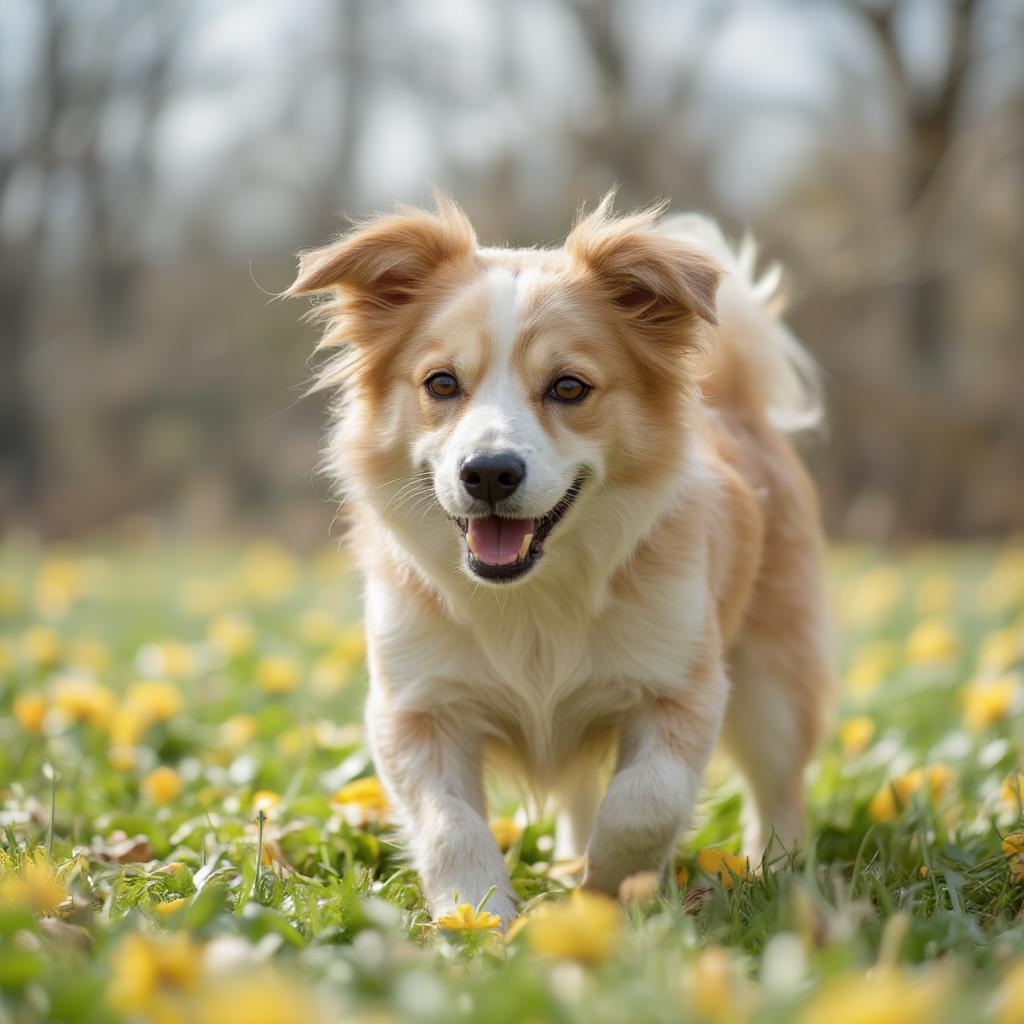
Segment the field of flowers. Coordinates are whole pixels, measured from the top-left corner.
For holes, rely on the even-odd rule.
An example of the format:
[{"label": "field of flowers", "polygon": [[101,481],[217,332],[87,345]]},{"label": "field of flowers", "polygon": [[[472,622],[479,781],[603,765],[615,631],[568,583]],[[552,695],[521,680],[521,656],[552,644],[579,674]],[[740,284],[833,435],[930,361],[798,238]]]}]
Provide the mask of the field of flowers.
[{"label": "field of flowers", "polygon": [[627,880],[618,903],[573,891],[573,865],[553,862],[551,821],[527,821],[514,792],[493,790],[493,823],[527,914],[503,937],[484,906],[432,923],[389,827],[389,809],[363,745],[360,722],[365,676],[357,585],[345,557],[334,550],[299,559],[271,543],[213,546],[158,544],[139,536],[114,543],[51,549],[19,536],[0,544],[0,1023],[152,1021],[158,1024],[285,1024],[322,1021],[663,1022],[1024,1022],[1024,546],[917,549],[899,554],[837,549],[830,564],[844,686],[832,735],[809,778],[812,840],[805,858],[750,866],[736,855],[742,794],[727,762],[713,762],[699,813],[666,886],[644,875]]}]

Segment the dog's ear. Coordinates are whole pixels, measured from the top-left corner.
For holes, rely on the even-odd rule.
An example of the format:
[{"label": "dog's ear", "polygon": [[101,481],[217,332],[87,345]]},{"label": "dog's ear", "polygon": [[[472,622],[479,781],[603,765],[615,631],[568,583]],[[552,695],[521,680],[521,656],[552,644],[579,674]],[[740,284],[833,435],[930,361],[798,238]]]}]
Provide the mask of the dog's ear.
[{"label": "dog's ear", "polygon": [[655,222],[663,208],[653,208],[622,217],[613,216],[611,210],[613,194],[609,193],[595,210],[578,221],[564,243],[566,251],[587,273],[597,280],[617,307],[637,325],[664,331],[673,329],[680,321],[696,316],[711,324],[717,324],[715,300],[721,271],[710,257],[685,242],[656,230]]},{"label": "dog's ear", "polygon": [[471,257],[477,241],[469,221],[453,201],[439,193],[435,196],[436,212],[403,206],[396,212],[371,221],[329,245],[301,255],[298,277],[285,294],[289,296],[305,295],[329,289],[339,289],[380,309],[404,304],[414,299],[418,291],[442,264]]}]

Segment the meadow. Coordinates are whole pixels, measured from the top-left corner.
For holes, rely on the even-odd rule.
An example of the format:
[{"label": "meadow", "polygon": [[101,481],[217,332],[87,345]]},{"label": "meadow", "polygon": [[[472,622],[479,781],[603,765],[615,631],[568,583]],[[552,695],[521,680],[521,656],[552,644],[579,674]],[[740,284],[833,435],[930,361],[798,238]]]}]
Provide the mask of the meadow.
[{"label": "meadow", "polygon": [[491,825],[506,854],[526,914],[505,936],[483,905],[432,923],[389,823],[389,808],[365,749],[360,722],[365,676],[358,584],[345,555],[332,548],[301,559],[269,541],[216,545],[157,542],[138,530],[118,540],[57,548],[17,535],[0,544],[0,1021],[285,1024],[322,1021],[663,1022],[1024,1022],[1024,545],[925,547],[897,552],[838,547],[830,557],[842,687],[829,739],[809,776],[810,842],[802,856],[776,855],[752,865],[737,856],[743,794],[727,760],[713,761],[698,814],[664,885],[645,875],[629,879],[617,903],[573,890],[576,865],[552,861],[552,821],[528,820],[516,793],[494,788]]}]

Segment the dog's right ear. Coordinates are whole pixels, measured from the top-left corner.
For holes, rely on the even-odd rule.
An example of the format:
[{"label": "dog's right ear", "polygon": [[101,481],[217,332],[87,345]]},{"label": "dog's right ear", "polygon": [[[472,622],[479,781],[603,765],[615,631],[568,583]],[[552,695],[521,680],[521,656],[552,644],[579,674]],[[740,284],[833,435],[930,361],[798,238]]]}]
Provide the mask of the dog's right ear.
[{"label": "dog's right ear", "polygon": [[301,255],[298,277],[284,295],[299,296],[336,288],[381,310],[411,302],[424,284],[442,264],[471,258],[476,246],[475,234],[467,218],[454,201],[439,193],[435,195],[436,213],[413,207],[402,207],[395,213],[379,217],[327,246]]}]

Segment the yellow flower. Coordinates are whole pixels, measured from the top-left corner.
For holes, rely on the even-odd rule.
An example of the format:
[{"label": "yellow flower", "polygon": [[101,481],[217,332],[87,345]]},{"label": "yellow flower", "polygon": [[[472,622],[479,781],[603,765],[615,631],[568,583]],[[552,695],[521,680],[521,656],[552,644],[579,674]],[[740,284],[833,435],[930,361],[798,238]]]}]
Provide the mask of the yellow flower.
[{"label": "yellow flower", "polygon": [[54,706],[70,722],[86,722],[97,727],[105,726],[114,712],[116,700],[113,691],[85,676],[68,675],[58,679],[54,685],[52,702]]},{"label": "yellow flower", "polygon": [[309,1024],[330,1019],[312,999],[307,988],[263,969],[258,975],[248,975],[220,983],[204,992],[197,1014],[187,1024]]},{"label": "yellow flower", "polygon": [[280,795],[275,792],[268,790],[260,790],[253,795],[252,802],[253,811],[257,813],[261,811],[268,817],[281,801]]},{"label": "yellow flower", "polygon": [[1004,719],[1012,708],[1018,703],[1021,690],[1019,678],[1011,673],[995,678],[979,678],[974,680],[965,687],[962,697],[965,710],[965,721],[969,729],[975,732],[979,732]]},{"label": "yellow flower", "polygon": [[451,931],[466,932],[485,931],[501,927],[501,920],[499,916],[484,910],[477,912],[471,903],[460,903],[455,910],[439,917],[437,923],[441,928]]},{"label": "yellow flower", "polygon": [[128,701],[142,712],[145,718],[153,722],[167,721],[179,714],[183,706],[182,696],[176,684],[166,680],[141,680],[134,683],[128,688],[127,695]]},{"label": "yellow flower", "polygon": [[305,643],[311,646],[323,646],[329,643],[335,633],[336,625],[335,618],[324,608],[313,608],[306,611],[299,620],[299,635]]},{"label": "yellow flower", "polygon": [[82,596],[85,590],[83,574],[77,564],[67,559],[60,558],[46,561],[40,569],[35,582],[35,602],[40,614],[48,618],[57,618],[64,615],[72,603]]},{"label": "yellow flower", "polygon": [[107,752],[107,758],[109,763],[115,770],[125,772],[129,771],[135,767],[137,760],[135,748],[132,746],[124,746],[112,745]]},{"label": "yellow flower", "polygon": [[490,829],[502,850],[506,851],[518,842],[523,833],[523,828],[510,817],[501,817],[490,821]]},{"label": "yellow flower", "polygon": [[1010,772],[1004,780],[1001,789],[1001,799],[1012,808],[1019,810],[1024,799],[1024,771],[1014,769]]},{"label": "yellow flower", "polygon": [[52,628],[45,626],[36,626],[29,629],[22,637],[22,650],[26,659],[31,666],[41,668],[51,668],[59,662],[62,648],[60,638]]},{"label": "yellow flower", "polygon": [[853,586],[848,593],[842,607],[845,619],[855,626],[869,626],[881,620],[893,610],[903,597],[905,589],[903,575],[896,567],[886,566],[879,566],[864,574]]},{"label": "yellow flower", "polygon": [[24,694],[15,697],[13,704],[13,715],[19,726],[27,732],[38,733],[42,732],[46,709],[46,701],[40,694]]},{"label": "yellow flower", "polygon": [[959,652],[959,642],[950,627],[943,620],[932,618],[920,622],[909,635],[906,644],[906,653],[909,661],[918,664],[941,663],[954,660]]},{"label": "yellow flower", "polygon": [[862,695],[872,692],[887,677],[894,673],[899,665],[900,656],[898,648],[894,644],[884,641],[863,644],[858,650],[846,674],[846,684],[851,693]]},{"label": "yellow flower", "polygon": [[27,859],[23,864],[20,874],[0,882],[0,902],[6,902],[27,908],[37,913],[44,914],[54,912],[68,896],[67,890],[56,874],[52,865],[44,860],[33,860]]},{"label": "yellow flower", "polygon": [[994,1018],[996,1024],[1024,1024],[1024,960],[1019,960],[1006,974],[996,993],[995,1002],[996,1014]]},{"label": "yellow flower", "polygon": [[1003,672],[1012,666],[1024,656],[1024,632],[1014,627],[1008,627],[988,633],[983,637],[978,656],[978,667],[981,672],[991,671],[996,673]]},{"label": "yellow flower", "polygon": [[952,771],[945,764],[937,763],[926,768],[918,768],[892,779],[881,788],[869,804],[868,813],[873,820],[881,822],[894,820],[911,800],[912,796],[927,784],[930,790],[932,801],[936,803],[941,799],[953,777]]},{"label": "yellow flower", "polygon": [[728,951],[721,947],[709,947],[700,952],[691,965],[686,977],[685,990],[688,1004],[692,1009],[697,1020],[712,1024],[739,1024],[748,1019],[755,1010],[756,990],[734,970]]},{"label": "yellow flower", "polygon": [[170,640],[155,644],[148,644],[139,651],[138,661],[141,671],[151,675],[164,675],[178,678],[194,674],[197,668],[197,661],[192,649],[181,641]]},{"label": "yellow flower", "polygon": [[865,974],[850,973],[827,983],[811,1000],[799,1018],[801,1024],[900,1024],[937,1019],[940,1015],[941,1006],[947,985],[946,976],[933,968],[930,974],[917,978],[903,971],[887,968],[880,968]]},{"label": "yellow flower", "polygon": [[919,614],[927,616],[939,615],[948,612],[954,603],[956,595],[955,583],[951,574],[944,571],[935,571],[928,574],[919,584],[915,596],[915,608]]},{"label": "yellow flower", "polygon": [[175,1013],[176,1003],[182,996],[196,991],[201,983],[201,948],[187,932],[176,932],[170,935],[153,938],[137,933],[129,934],[111,957],[112,975],[107,995],[111,1006],[126,1014],[142,1016],[149,1020],[162,1021],[185,1019]]},{"label": "yellow flower", "polygon": [[1003,839],[1001,845],[1002,850],[1008,857],[1024,855],[1024,830],[1017,830],[1006,835]]},{"label": "yellow flower", "polygon": [[115,710],[108,725],[108,733],[115,748],[131,748],[139,741],[149,724],[149,719],[141,709],[130,703],[122,705]]},{"label": "yellow flower", "polygon": [[144,795],[155,802],[161,804],[167,804],[176,799],[182,791],[183,785],[181,778],[175,770],[167,766],[160,766],[150,773],[140,782],[140,788]]},{"label": "yellow flower", "polygon": [[568,900],[546,903],[529,916],[524,930],[528,944],[534,951],[553,958],[573,959],[592,964],[603,962],[614,952],[619,943],[622,924],[622,913],[617,903],[605,896],[582,890],[574,890]]},{"label": "yellow flower", "polygon": [[270,542],[261,542],[251,546],[245,557],[242,569],[242,583],[245,590],[254,600],[266,603],[272,603],[285,597],[294,587],[298,578],[298,571],[294,558],[278,545]]},{"label": "yellow flower", "polygon": [[297,662],[293,659],[282,656],[268,656],[260,661],[256,667],[255,677],[257,685],[265,692],[269,694],[279,694],[289,692],[295,689],[300,681],[300,668]]},{"label": "yellow flower", "polygon": [[179,910],[190,902],[188,897],[182,897],[156,903],[154,908],[160,916],[167,920]]},{"label": "yellow flower", "polygon": [[701,871],[712,877],[716,877],[725,888],[732,888],[736,880],[747,880],[749,876],[748,866],[746,858],[717,848],[706,848],[697,854],[697,864]]},{"label": "yellow flower", "polygon": [[363,664],[366,657],[366,644],[365,631],[362,625],[355,625],[344,630],[340,633],[332,646],[332,653],[350,667]]},{"label": "yellow flower", "polygon": [[985,614],[996,615],[1024,604],[1024,549],[1018,550],[1009,549],[1000,558],[989,575],[980,585],[978,593],[979,606]]},{"label": "yellow flower", "polygon": [[378,776],[371,776],[355,780],[340,788],[332,798],[332,802],[340,807],[351,824],[363,826],[386,815],[389,808],[388,800]]},{"label": "yellow flower", "polygon": [[258,723],[255,717],[248,714],[236,714],[224,721],[220,728],[220,739],[225,746],[232,747],[242,746],[249,742],[256,734],[258,730]]},{"label": "yellow flower", "polygon": [[845,754],[849,756],[855,756],[863,752],[875,734],[876,727],[872,717],[861,715],[848,720],[841,725],[839,731],[840,740]]},{"label": "yellow flower", "polygon": [[245,656],[252,650],[255,636],[251,623],[240,615],[227,613],[218,616],[210,622],[207,631],[207,636],[209,643],[230,658]]},{"label": "yellow flower", "polygon": [[100,641],[92,638],[85,638],[77,641],[71,645],[68,654],[68,664],[75,668],[83,669],[97,676],[106,672],[110,665],[110,656],[108,648]]}]

